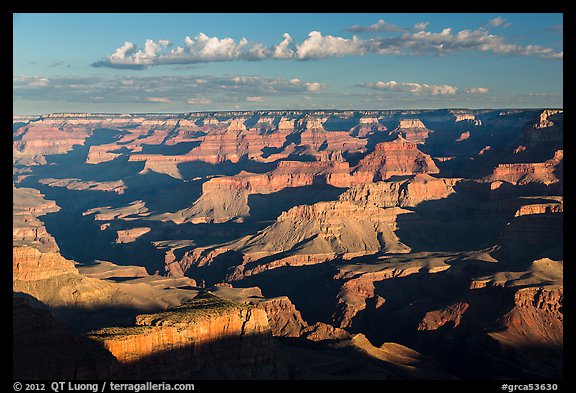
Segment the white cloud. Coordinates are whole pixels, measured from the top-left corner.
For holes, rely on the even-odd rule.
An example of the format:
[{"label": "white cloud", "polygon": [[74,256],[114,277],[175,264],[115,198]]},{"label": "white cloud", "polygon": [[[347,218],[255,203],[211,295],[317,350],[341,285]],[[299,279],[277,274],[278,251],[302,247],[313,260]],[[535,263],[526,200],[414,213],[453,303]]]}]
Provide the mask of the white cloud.
[{"label": "white cloud", "polygon": [[188,36],[184,40],[185,46],[179,46],[169,51],[165,50],[173,44],[167,40],[160,40],[156,42],[150,39],[146,39],[143,50],[137,50],[136,45],[130,42],[126,42],[119,48],[101,61],[92,64],[96,67],[103,66],[107,67],[141,69],[154,65],[171,64],[187,64],[207,62],[228,61],[243,59],[248,60],[259,60],[269,57],[269,50],[259,43],[250,44],[245,37],[237,42],[231,38],[210,37],[203,33],[199,33],[194,39]]},{"label": "white cloud", "polygon": [[[135,65],[142,66],[153,64],[156,60],[158,56],[158,52],[164,48],[168,47],[170,43],[166,40],[160,40],[158,43],[148,38],[145,42],[143,50],[135,50],[136,48],[134,44],[127,42],[114,53],[117,55],[114,59],[120,63],[125,62],[133,62]],[[128,50],[123,50],[128,47]]]},{"label": "white cloud", "polygon": [[299,85],[301,83],[300,79],[296,78],[292,79],[291,78],[290,83],[294,85]]},{"label": "white cloud", "polygon": [[536,56],[551,59],[563,59],[563,52],[557,52],[553,49],[535,45],[522,46],[514,44],[507,43],[504,37],[496,35],[490,34],[487,30],[480,28],[476,30],[462,30],[453,35],[452,28],[445,28],[441,32],[437,33],[426,31],[421,31],[414,33],[408,33],[404,34],[399,37],[378,39],[378,47],[380,51],[396,49],[406,54],[439,53],[446,53],[468,51],[474,51],[489,52],[497,54],[510,55]]},{"label": "white cloud", "polygon": [[499,27],[506,28],[512,25],[512,23],[508,22],[507,21],[507,20],[501,17],[497,17],[495,18],[490,20],[489,23],[491,26],[495,27]]},{"label": "white cloud", "polygon": [[539,92],[529,92],[525,95],[529,96],[548,97],[554,97],[561,96],[561,95],[557,93]]},{"label": "white cloud", "polygon": [[545,29],[545,31],[558,33],[562,33],[563,31],[563,24],[558,24],[560,25],[554,25],[549,27]]},{"label": "white cloud", "polygon": [[347,29],[348,31],[356,33],[361,33],[382,32],[402,32],[406,30],[399,27],[393,24],[388,23],[381,19],[377,23],[367,26],[363,26],[355,25]]},{"label": "white cloud", "polygon": [[169,103],[173,101],[168,98],[164,97],[147,97],[146,100],[150,102],[159,103]]},{"label": "white cloud", "polygon": [[[244,37],[237,43],[231,38],[226,38],[220,39],[217,37],[209,37],[203,33],[199,33],[194,40],[187,36],[185,39],[186,48],[183,49],[190,60],[203,61],[224,61],[232,59],[238,59],[241,53],[241,49],[247,45],[247,41]],[[170,54],[167,55],[169,59],[171,54],[178,53],[173,50]]]},{"label": "white cloud", "polygon": [[526,55],[527,56],[534,55],[536,56],[550,59],[561,60],[563,59],[563,51],[559,52],[555,52],[553,49],[544,47],[537,45],[529,45],[518,50],[518,54]]},{"label": "white cloud", "polygon": [[208,105],[214,102],[223,103],[252,101],[256,102],[265,101],[270,97],[298,96],[308,93],[318,91],[325,86],[317,82],[300,81],[294,84],[294,79],[273,78],[252,76],[172,75],[130,77],[120,76],[106,77],[102,76],[94,77],[52,76],[49,79],[43,76],[13,76],[13,97],[33,101],[51,101],[81,103],[96,103],[96,97],[101,97],[99,102],[114,103],[186,103],[190,105]]},{"label": "white cloud", "polygon": [[458,88],[450,85],[446,85],[424,84],[412,82],[399,82],[393,81],[385,82],[379,81],[375,83],[368,83],[360,84],[359,86],[371,89],[404,92],[416,95],[453,95],[457,93]]},{"label": "white cloud", "polygon": [[30,86],[35,87],[45,87],[49,86],[50,82],[48,78],[42,77],[38,78],[36,78],[30,82]]},{"label": "white cloud", "polygon": [[192,105],[209,105],[213,103],[213,101],[209,99],[205,98],[190,98],[185,100],[186,103]]},{"label": "white cloud", "polygon": [[280,43],[274,47],[273,53],[273,57],[277,59],[289,59],[295,57],[295,51],[292,49],[290,47],[293,41],[291,37],[287,32],[283,34],[284,39]]},{"label": "white cloud", "polygon": [[469,88],[465,90],[466,93],[475,94],[485,94],[489,92],[489,89],[484,87],[472,87],[474,88]]},{"label": "white cloud", "polygon": [[297,50],[296,54],[298,59],[302,60],[317,59],[349,55],[364,55],[367,51],[363,41],[356,36],[350,39],[328,35],[323,37],[319,31],[313,31],[309,33],[308,38],[299,45],[297,45]]},{"label": "white cloud", "polygon": [[[533,44],[524,46],[508,42],[505,37],[489,33],[485,28],[455,31],[451,28],[445,28],[438,32],[427,31],[428,21],[415,24],[411,32],[404,30],[390,30],[390,25],[381,20],[376,24],[361,28],[367,31],[379,31],[388,26],[386,31],[405,32],[398,35],[365,39],[354,36],[350,38],[328,35],[323,35],[318,31],[312,31],[304,41],[297,45],[288,33],[283,33],[283,39],[279,44],[268,47],[258,42],[251,42],[244,38],[237,41],[231,38],[210,37],[202,33],[192,38],[188,36],[184,38],[184,45],[170,49],[173,43],[167,40],[146,40],[142,49],[127,41],[105,58],[92,64],[96,67],[142,69],[152,66],[168,64],[188,64],[244,60],[257,61],[268,59],[301,60],[312,60],[344,56],[361,56],[366,54],[389,55],[450,54],[448,53],[475,51],[504,55],[535,56],[548,59],[563,60],[563,52],[551,48]],[[495,18],[490,23],[505,27],[510,23],[501,18]]]},{"label": "white cloud", "polygon": [[270,53],[269,49],[263,46],[262,44],[258,43],[254,43],[250,49],[248,51],[246,56],[246,60],[262,60],[268,58]]},{"label": "white cloud", "polygon": [[310,82],[312,83],[307,83],[305,84],[306,88],[309,92],[316,92],[320,90],[323,86],[320,83],[316,82]]},{"label": "white cloud", "polygon": [[419,31],[425,31],[429,24],[429,22],[419,22],[421,23],[416,23],[413,27],[414,30]]},{"label": "white cloud", "polygon": [[125,56],[129,56],[135,51],[136,47],[133,43],[126,41],[123,44],[111,54],[107,57],[111,62],[122,61],[127,57]]}]

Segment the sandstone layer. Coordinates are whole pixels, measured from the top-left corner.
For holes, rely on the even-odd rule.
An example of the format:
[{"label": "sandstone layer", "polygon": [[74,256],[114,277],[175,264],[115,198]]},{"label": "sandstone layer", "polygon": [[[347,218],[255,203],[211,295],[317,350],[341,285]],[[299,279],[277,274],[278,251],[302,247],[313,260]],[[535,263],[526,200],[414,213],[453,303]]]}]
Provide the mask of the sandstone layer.
[{"label": "sandstone layer", "polygon": [[376,145],[375,150],[360,161],[352,174],[358,177],[368,177],[368,182],[373,181],[386,180],[393,176],[417,174],[418,173],[425,173],[434,174],[439,172],[438,168],[431,157],[419,151],[416,144],[408,141],[399,135],[396,139],[390,142],[383,142]]},{"label": "sandstone layer", "polygon": [[37,217],[50,213],[56,212],[61,209],[54,201],[44,199],[44,195],[35,189],[27,188],[13,187],[13,246],[29,246],[44,251],[52,251],[57,252],[59,249],[54,238],[47,232],[43,223]]},{"label": "sandstone layer", "polygon": [[136,325],[131,327],[110,327],[91,332],[88,337],[98,342],[116,358],[122,366],[121,375],[125,377],[148,377],[175,379],[203,379],[226,378],[238,379],[273,378],[282,378],[287,376],[287,372],[283,368],[273,344],[272,337],[265,312],[261,309],[231,302],[207,294],[200,295],[184,305],[156,314],[144,314],[136,317]]}]

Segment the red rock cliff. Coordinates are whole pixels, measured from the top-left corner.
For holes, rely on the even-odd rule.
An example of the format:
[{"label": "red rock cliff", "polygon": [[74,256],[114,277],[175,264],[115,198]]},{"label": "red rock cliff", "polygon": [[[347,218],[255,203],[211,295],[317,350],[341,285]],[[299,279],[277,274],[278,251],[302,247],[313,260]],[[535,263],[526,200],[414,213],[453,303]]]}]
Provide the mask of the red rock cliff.
[{"label": "red rock cliff", "polygon": [[69,273],[79,274],[73,262],[64,258],[58,253],[42,253],[34,248],[23,246],[25,247],[13,247],[13,281],[31,281],[42,280]]},{"label": "red rock cliff", "polygon": [[265,310],[251,306],[229,302],[212,295],[202,295],[185,305],[159,313],[142,315],[137,317],[135,326],[106,328],[90,333],[89,337],[101,343],[123,365],[122,374],[131,377],[196,378],[202,379],[223,378],[282,378],[284,372],[277,356]]},{"label": "red rock cliff", "polygon": [[407,175],[421,173],[439,173],[439,170],[430,156],[419,151],[416,144],[408,141],[400,136],[396,139],[389,142],[383,142],[376,145],[375,151],[368,155],[359,162],[353,174],[358,177],[371,177],[373,181],[385,180],[395,175]]}]

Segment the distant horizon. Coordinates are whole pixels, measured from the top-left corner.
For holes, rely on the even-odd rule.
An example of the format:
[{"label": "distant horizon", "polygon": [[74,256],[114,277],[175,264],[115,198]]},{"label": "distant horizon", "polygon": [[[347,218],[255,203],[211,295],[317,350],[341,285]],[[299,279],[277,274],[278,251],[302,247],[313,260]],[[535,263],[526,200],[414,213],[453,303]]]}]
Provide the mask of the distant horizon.
[{"label": "distant horizon", "polygon": [[176,111],[154,112],[149,111],[145,112],[77,112],[73,111],[59,112],[33,113],[14,113],[13,116],[37,116],[63,114],[79,114],[102,115],[131,115],[136,114],[143,115],[148,114],[152,115],[175,114],[190,114],[213,113],[240,112],[268,112],[277,111],[311,112],[330,111],[336,112],[353,111],[388,111],[392,112],[397,111],[431,111],[468,110],[472,111],[485,110],[563,110],[564,107],[542,106],[540,107],[518,107],[468,108],[458,107],[436,108],[407,108],[385,109],[363,109],[359,108],[353,109],[324,108],[304,109],[296,109],[292,108],[280,109],[258,109],[236,110],[215,110],[193,111]]}]

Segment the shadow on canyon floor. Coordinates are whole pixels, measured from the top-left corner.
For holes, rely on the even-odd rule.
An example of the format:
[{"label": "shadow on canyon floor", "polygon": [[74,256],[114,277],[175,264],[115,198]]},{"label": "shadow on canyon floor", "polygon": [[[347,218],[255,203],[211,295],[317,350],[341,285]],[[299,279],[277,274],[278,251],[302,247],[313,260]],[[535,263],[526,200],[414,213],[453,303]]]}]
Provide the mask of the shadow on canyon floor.
[{"label": "shadow on canyon floor", "polygon": [[286,188],[278,192],[267,194],[252,194],[248,196],[248,204],[250,208],[250,216],[249,221],[273,220],[277,218],[283,211],[287,211],[291,208],[298,205],[311,205],[318,202],[337,200],[340,195],[347,189],[341,188],[337,188],[329,185],[317,184],[309,186]]},{"label": "shadow on canyon floor", "polygon": [[[367,302],[367,307],[355,316],[350,331],[363,333],[377,346],[385,342],[395,342],[405,345],[433,358],[453,374],[463,378],[535,378],[539,377],[556,378],[562,374],[562,348],[546,345],[535,347],[530,344],[518,347],[505,347],[487,335],[497,327],[496,321],[514,308],[514,292],[521,288],[491,287],[469,289],[471,278],[495,270],[491,263],[477,261],[472,265],[467,260],[465,264],[434,274],[422,273],[375,282],[375,294],[386,300],[377,308],[375,302]],[[523,358],[531,359],[532,364],[542,363],[542,370],[523,363]],[[449,310],[440,318],[441,310]]]},{"label": "shadow on canyon floor", "polygon": [[[14,325],[14,335],[13,376],[23,380],[43,378],[52,379],[130,379],[201,380],[205,379],[226,380],[313,379],[433,379],[452,377],[439,367],[425,363],[423,368],[404,367],[369,355],[352,345],[335,346],[298,339],[273,338],[269,333],[226,335],[209,340],[180,346],[169,345],[167,350],[156,349],[155,353],[148,353],[146,343],[138,338],[131,340],[121,339],[122,345],[111,350],[121,357],[120,363],[103,345],[104,341],[114,341],[114,333],[122,336],[123,328],[114,328],[110,337],[108,331],[73,332],[68,324],[74,323],[75,318],[69,319],[67,324],[60,321],[60,316],[75,312],[82,316],[82,310],[69,309],[67,314],[56,312],[57,319],[47,311],[39,310],[16,298],[14,302],[18,311]],[[26,330],[30,326],[41,328],[41,332]],[[126,330],[131,335],[134,319]],[[138,351],[142,351],[141,355],[129,361]],[[162,330],[160,326],[150,328],[150,335],[153,329]],[[116,322],[108,326],[118,326]],[[420,365],[416,359],[414,365]]]},{"label": "shadow on canyon floor", "polygon": [[312,324],[318,321],[327,323],[331,323],[337,297],[341,286],[341,281],[332,279],[337,272],[337,267],[332,263],[322,263],[324,264],[289,267],[281,267],[263,272],[234,282],[234,286],[243,288],[256,286],[260,287],[265,297],[288,296],[307,322]]}]

